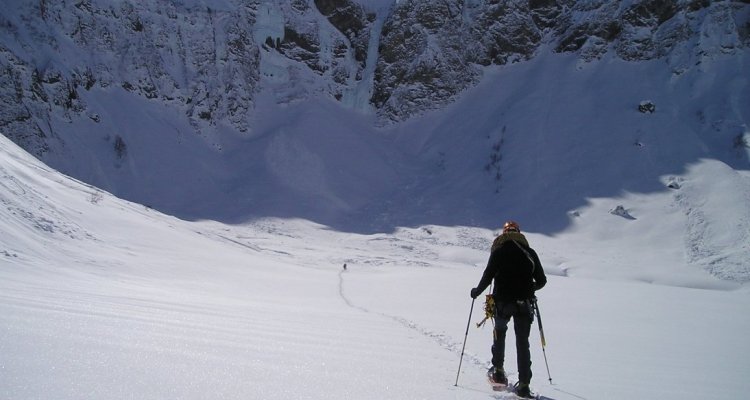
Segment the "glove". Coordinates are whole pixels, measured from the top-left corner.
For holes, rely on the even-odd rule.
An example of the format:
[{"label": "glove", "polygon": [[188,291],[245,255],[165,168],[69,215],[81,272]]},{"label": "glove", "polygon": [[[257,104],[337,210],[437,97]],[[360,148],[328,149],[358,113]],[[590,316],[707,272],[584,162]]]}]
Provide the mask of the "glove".
[{"label": "glove", "polygon": [[472,299],[476,299],[481,293],[482,292],[477,289],[479,288],[472,288],[470,294]]}]

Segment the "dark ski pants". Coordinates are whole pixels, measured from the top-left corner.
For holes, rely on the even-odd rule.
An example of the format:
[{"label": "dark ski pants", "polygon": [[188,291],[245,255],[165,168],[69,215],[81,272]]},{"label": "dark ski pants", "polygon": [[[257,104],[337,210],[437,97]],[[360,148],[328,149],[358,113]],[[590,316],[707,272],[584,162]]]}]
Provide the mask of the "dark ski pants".
[{"label": "dark ski pants", "polygon": [[519,376],[519,382],[529,384],[532,377],[529,338],[533,316],[529,307],[522,306],[512,307],[505,307],[499,303],[496,310],[494,318],[495,322],[494,335],[494,340],[492,348],[492,363],[495,368],[504,370],[505,346],[505,340],[509,322],[512,316],[515,334],[517,358],[517,365]]}]

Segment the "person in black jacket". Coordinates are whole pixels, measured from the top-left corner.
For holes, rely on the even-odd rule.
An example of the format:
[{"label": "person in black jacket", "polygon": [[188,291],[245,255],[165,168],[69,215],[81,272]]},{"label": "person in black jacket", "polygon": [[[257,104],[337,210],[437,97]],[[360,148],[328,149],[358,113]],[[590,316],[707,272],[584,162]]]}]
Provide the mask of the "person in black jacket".
[{"label": "person in black jacket", "polygon": [[509,321],[513,317],[517,354],[517,365],[519,374],[516,392],[520,397],[532,397],[529,385],[532,376],[529,337],[534,314],[532,303],[536,291],[543,287],[547,280],[537,253],[529,245],[517,222],[509,221],[504,224],[503,233],[494,240],[490,257],[482,277],[477,286],[471,290],[471,297],[475,299],[494,281],[494,287],[492,295],[495,305],[494,319],[495,323],[494,340],[492,347],[492,366],[488,372],[490,379],[497,383],[508,385],[504,369],[504,355],[506,334]]}]

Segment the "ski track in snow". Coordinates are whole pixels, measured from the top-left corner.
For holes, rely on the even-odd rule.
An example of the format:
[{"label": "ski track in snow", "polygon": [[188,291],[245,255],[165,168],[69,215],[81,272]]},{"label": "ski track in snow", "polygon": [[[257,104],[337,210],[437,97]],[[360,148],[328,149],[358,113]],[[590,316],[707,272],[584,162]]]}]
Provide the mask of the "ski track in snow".
[{"label": "ski track in snow", "polygon": [[[344,275],[347,271],[343,270],[338,273],[339,285],[339,295],[344,302],[351,308],[370,314],[374,314],[379,315],[384,318],[395,322],[433,341],[439,346],[444,349],[460,356],[463,343],[457,341],[445,334],[432,331],[424,328],[409,319],[380,312],[374,312],[366,308],[354,304],[345,294],[345,282]],[[486,362],[473,355],[465,353],[464,359],[479,367],[486,367]]]}]

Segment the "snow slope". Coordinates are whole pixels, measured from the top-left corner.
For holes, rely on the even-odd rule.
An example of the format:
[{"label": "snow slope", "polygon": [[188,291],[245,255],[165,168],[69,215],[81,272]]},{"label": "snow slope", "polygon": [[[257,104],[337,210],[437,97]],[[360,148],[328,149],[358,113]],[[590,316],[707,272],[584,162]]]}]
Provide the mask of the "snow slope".
[{"label": "snow slope", "polygon": [[[182,221],[137,204],[127,202],[61,174],[38,162],[6,139],[0,138],[0,352],[0,397],[7,399],[185,399],[189,398],[326,399],[480,399],[509,397],[489,391],[483,375],[489,361],[490,329],[470,328],[459,386],[454,385],[471,300],[467,292],[479,279],[493,233],[483,228],[436,226],[398,229],[391,234],[345,234],[299,219],[266,219],[240,225]],[[531,233],[528,240],[539,250],[550,277],[549,286],[539,293],[553,385],[547,382],[537,332],[532,333],[535,390],[552,399],[606,398],[611,399],[657,398],[664,399],[743,398],[750,390],[746,376],[750,351],[745,338],[750,322],[744,315],[750,303],[747,286],[731,284],[672,260],[672,264],[636,263],[612,255],[608,247],[590,246],[580,252],[567,246],[592,240],[584,233],[574,231],[556,238]],[[591,279],[594,259],[607,262],[607,269],[620,279]],[[698,165],[690,179],[708,179],[722,167]],[[588,220],[601,235],[611,232],[612,221],[605,217]],[[626,235],[619,240],[622,247],[638,247],[638,240]],[[481,304],[475,304],[471,321],[479,321]],[[655,276],[658,284],[646,284],[639,276]]]},{"label": "snow slope", "polygon": [[[532,61],[487,69],[481,84],[464,92],[451,106],[394,126],[378,127],[360,100],[367,96],[370,75],[344,99],[351,109],[315,95],[325,89],[314,74],[273,53],[262,59],[260,88],[247,123],[251,130],[240,132],[222,120],[197,134],[183,109],[108,85],[79,91],[77,100],[88,106],[82,119],[55,110],[44,123],[66,141],[41,164],[0,135],[0,399],[358,398],[389,399],[504,398],[488,390],[483,373],[489,361],[490,329],[471,329],[459,386],[453,386],[470,302],[467,292],[479,280],[494,231],[507,218],[517,219],[542,258],[551,283],[539,294],[545,325],[553,384],[548,384],[536,331],[533,335],[534,389],[553,399],[747,398],[750,348],[747,343],[750,267],[750,160],[748,55],[738,51],[725,54],[708,31],[694,42],[697,50],[658,60],[626,62],[609,55],[586,62],[542,48]],[[271,2],[261,2],[266,16],[257,26],[257,38],[280,35],[279,17]],[[392,0],[358,1],[382,18]],[[639,113],[639,103],[654,102],[656,113]],[[475,303],[472,321],[479,321],[481,305]],[[63,45],[59,58],[77,54]],[[197,71],[187,64],[184,80]]]}]

